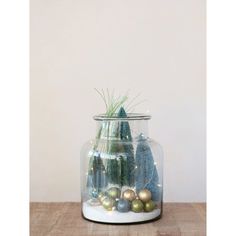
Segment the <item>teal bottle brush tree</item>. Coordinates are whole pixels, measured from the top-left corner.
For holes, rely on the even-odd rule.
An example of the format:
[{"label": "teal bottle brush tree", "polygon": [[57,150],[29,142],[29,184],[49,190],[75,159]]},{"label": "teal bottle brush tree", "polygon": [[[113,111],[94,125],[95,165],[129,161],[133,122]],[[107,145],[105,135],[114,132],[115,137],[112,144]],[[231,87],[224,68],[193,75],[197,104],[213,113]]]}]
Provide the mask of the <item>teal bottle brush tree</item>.
[{"label": "teal bottle brush tree", "polygon": [[134,113],[130,113],[130,110],[139,103],[134,104],[135,98],[129,101],[128,94],[116,97],[113,92],[96,90],[104,102],[106,109],[105,113],[94,117],[98,124],[96,137],[93,141],[89,143],[88,148],[84,152],[83,160],[88,160],[81,172],[86,170],[85,181],[85,188],[82,190],[83,202],[82,212],[86,218],[100,222],[115,223],[129,223],[145,221],[156,218],[161,215],[162,207],[162,153],[157,143],[148,138],[147,127],[146,123],[151,117],[144,114]]},{"label": "teal bottle brush tree", "polygon": [[157,201],[159,200],[160,196],[160,192],[157,183],[159,183],[158,172],[157,174],[156,164],[154,161],[153,157],[152,152],[146,139],[141,133],[138,139],[138,143],[136,151],[136,161],[137,169],[135,179],[136,177],[136,191],[139,191],[143,189],[147,189],[151,192],[152,196],[152,200]]},{"label": "teal bottle brush tree", "polygon": [[[127,121],[122,121],[120,125],[120,138],[123,142],[123,145],[124,151],[126,154],[126,159],[123,157],[121,160],[122,168],[121,166],[122,174],[121,172],[122,180],[121,185],[135,186],[134,185],[134,172],[135,168],[134,155],[134,148],[133,148],[131,132],[129,124]],[[127,115],[123,107],[121,107],[118,113],[118,117],[121,118],[127,118]],[[127,141],[129,142],[124,142]]]},{"label": "teal bottle brush tree", "polygon": [[[120,153],[118,158],[116,158],[108,160],[107,165],[107,171],[108,181],[113,184],[116,184],[120,186],[134,186],[134,172],[135,168],[134,161],[134,151],[133,146],[131,142],[132,140],[130,128],[129,123],[126,121],[121,121],[119,125],[119,129],[116,129],[116,136],[119,140],[124,142],[117,143],[119,142],[115,141],[111,141],[110,144],[109,152],[110,154],[115,153]],[[117,118],[127,118],[127,115],[124,108],[120,106],[119,112],[118,110]],[[118,170],[120,170],[120,173],[117,173]],[[124,141],[128,141],[127,143]]]}]

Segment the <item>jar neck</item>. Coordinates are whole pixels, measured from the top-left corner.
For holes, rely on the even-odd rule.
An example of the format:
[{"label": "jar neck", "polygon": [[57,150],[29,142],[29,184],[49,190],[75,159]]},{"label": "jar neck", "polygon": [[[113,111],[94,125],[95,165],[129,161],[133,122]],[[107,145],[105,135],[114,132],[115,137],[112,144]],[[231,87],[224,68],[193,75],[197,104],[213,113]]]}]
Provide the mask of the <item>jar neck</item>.
[{"label": "jar neck", "polygon": [[102,121],[97,121],[97,127],[96,138],[99,139],[123,140],[127,140],[132,141],[130,140],[136,139],[141,133],[144,137],[148,137],[148,120],[132,120],[128,121],[116,120],[104,120]]}]

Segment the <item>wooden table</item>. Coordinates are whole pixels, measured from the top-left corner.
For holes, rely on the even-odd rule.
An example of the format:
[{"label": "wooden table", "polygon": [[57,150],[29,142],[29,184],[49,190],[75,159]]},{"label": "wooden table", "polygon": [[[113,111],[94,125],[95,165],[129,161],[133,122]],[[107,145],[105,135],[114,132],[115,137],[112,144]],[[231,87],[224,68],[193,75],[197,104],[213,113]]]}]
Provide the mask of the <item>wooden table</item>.
[{"label": "wooden table", "polygon": [[161,219],[154,222],[144,224],[122,225],[99,224],[84,220],[81,215],[81,203],[30,203],[30,236],[91,236],[95,235],[102,236],[119,236],[117,235],[126,236],[174,236],[201,236],[206,235],[206,203],[164,203],[163,215]]}]

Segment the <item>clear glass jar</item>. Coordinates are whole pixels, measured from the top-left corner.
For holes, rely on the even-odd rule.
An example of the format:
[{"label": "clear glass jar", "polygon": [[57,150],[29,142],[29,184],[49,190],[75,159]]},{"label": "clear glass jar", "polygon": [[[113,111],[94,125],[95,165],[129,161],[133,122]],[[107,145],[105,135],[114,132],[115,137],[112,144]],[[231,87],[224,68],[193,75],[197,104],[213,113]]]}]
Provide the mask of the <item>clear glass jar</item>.
[{"label": "clear glass jar", "polygon": [[148,121],[151,117],[147,115],[133,113],[129,113],[124,119],[116,116],[112,117],[108,117],[105,115],[100,115],[93,117],[97,122],[97,129],[96,138],[86,143],[83,147],[81,153],[81,190],[82,214],[85,219],[105,223],[128,223],[143,222],[160,218],[162,213],[163,183],[163,155],[161,146],[153,140],[148,137]]}]

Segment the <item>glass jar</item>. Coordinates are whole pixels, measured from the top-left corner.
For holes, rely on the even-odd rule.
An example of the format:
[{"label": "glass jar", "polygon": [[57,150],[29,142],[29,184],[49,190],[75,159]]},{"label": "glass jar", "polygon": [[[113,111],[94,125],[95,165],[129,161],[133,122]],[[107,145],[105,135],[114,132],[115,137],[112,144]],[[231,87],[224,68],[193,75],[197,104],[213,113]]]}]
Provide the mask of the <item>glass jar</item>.
[{"label": "glass jar", "polygon": [[121,223],[119,224],[142,222],[148,221],[160,218],[162,213],[163,183],[163,155],[161,146],[153,140],[148,137],[148,121],[151,117],[148,115],[133,113],[129,113],[126,117],[122,118],[117,116],[109,117],[105,115],[100,115],[93,117],[97,122],[97,129],[96,138],[86,143],[83,147],[81,153],[81,190],[82,214],[84,218],[92,221],[106,223]]}]

